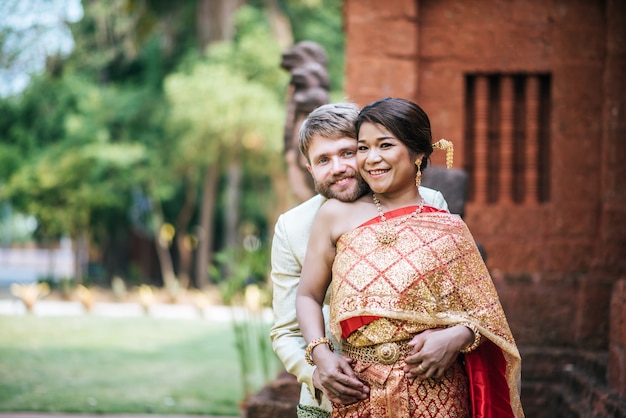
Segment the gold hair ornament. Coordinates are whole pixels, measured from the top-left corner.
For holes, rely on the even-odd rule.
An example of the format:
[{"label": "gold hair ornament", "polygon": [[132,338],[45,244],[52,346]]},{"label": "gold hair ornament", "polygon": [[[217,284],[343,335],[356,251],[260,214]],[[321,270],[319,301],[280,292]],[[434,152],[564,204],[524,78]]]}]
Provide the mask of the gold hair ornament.
[{"label": "gold hair ornament", "polygon": [[433,144],[433,148],[441,149],[446,151],[446,165],[448,169],[452,168],[453,164],[454,148],[452,142],[442,138],[440,140]]}]

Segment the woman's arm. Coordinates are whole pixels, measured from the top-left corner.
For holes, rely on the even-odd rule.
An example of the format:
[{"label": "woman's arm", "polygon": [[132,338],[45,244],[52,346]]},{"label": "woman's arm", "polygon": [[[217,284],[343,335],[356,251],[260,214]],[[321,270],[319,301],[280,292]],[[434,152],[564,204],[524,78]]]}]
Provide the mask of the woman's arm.
[{"label": "woman's arm", "polygon": [[[335,253],[335,247],[331,238],[331,234],[333,218],[329,212],[332,202],[328,201],[321,207],[313,223],[296,296],[296,312],[301,331],[307,343],[317,338],[325,337],[324,319],[322,313],[322,304],[331,281],[331,271]],[[316,347],[315,352],[319,351]]]},{"label": "woman's arm", "polygon": [[[319,338],[325,337],[324,319],[322,313],[322,304],[331,281],[332,267],[335,255],[335,243],[333,237],[333,221],[341,217],[335,201],[328,201],[322,206],[312,226],[308,246],[296,297],[296,308],[298,321],[303,336],[307,343]],[[348,360],[341,356],[334,354],[327,343],[316,344],[310,351],[310,356],[316,366],[320,380],[326,390],[329,397],[339,399],[341,403],[349,404],[365,398],[369,392],[369,388],[360,381],[354,373]]]}]

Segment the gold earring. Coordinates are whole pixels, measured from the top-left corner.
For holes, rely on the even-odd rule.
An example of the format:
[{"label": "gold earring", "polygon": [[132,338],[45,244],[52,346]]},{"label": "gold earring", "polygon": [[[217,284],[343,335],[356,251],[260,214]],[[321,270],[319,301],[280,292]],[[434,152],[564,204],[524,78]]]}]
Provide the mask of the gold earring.
[{"label": "gold earring", "polygon": [[422,159],[417,159],[415,162],[416,167],[417,165],[417,171],[415,179],[416,188],[417,187],[419,188],[421,184],[421,180],[422,176],[421,169]]}]

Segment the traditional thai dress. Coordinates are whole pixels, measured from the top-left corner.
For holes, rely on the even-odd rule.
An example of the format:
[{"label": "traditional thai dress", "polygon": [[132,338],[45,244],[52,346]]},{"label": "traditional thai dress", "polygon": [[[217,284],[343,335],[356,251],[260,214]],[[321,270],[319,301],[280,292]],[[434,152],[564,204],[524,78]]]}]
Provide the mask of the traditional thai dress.
[{"label": "traditional thai dress", "polygon": [[[378,217],[342,235],[338,240],[333,270],[330,328],[334,336],[341,341],[344,354],[356,360],[354,369],[358,376],[370,386],[370,396],[365,400],[349,406],[334,405],[332,416],[356,418],[444,417],[517,418],[524,417],[519,396],[521,360],[493,283],[469,230],[460,217],[425,206],[420,214],[412,215],[417,207],[407,207],[386,213],[386,226],[396,230],[397,238],[391,243],[381,244],[377,238],[384,226]],[[452,326],[468,322],[477,326],[485,341],[475,351],[460,356],[441,379],[416,380],[407,378],[404,373],[404,359],[411,349],[407,344],[414,335],[427,329]]]}]

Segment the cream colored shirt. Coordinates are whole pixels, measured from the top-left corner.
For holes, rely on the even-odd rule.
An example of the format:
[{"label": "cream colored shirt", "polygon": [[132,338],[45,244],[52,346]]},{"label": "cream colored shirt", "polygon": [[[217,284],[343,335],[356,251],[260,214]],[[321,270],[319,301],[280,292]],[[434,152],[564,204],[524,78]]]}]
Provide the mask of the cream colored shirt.
[{"label": "cream colored shirt", "polygon": [[[304,356],[306,344],[299,327],[296,316],[296,293],[305,256],[312,223],[319,209],[326,199],[319,194],[281,215],[276,222],[271,253],[271,278],[273,282],[273,301],[274,323],[270,333],[273,348],[288,372],[294,375],[302,385],[300,404],[318,407],[328,411],[332,409],[330,402],[320,391],[316,391],[312,379],[314,368],[306,362]],[[447,204],[442,194],[438,191],[420,186],[420,192],[425,204],[439,209],[448,210]],[[326,336],[332,340],[338,353],[340,346],[332,337],[328,328],[329,296],[327,293],[323,308],[326,327]]]}]

